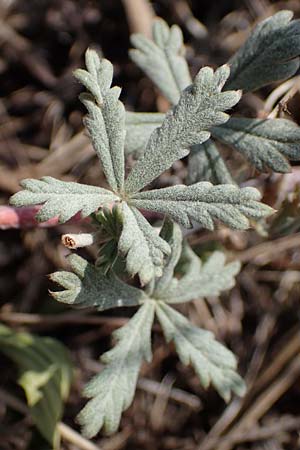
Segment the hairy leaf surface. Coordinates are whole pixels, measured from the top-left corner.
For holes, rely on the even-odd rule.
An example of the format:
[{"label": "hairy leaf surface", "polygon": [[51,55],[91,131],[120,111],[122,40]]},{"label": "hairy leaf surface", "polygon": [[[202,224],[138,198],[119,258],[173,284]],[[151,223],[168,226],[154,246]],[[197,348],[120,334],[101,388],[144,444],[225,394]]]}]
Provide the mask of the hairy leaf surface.
[{"label": "hairy leaf surface", "polygon": [[136,208],[131,208],[124,201],[121,206],[121,212],[123,220],[123,228],[120,237],[118,247],[120,252],[126,259],[126,268],[129,274],[133,276],[138,274],[142,284],[146,284],[156,276],[161,276],[164,261],[164,256],[170,253],[170,248],[166,241],[164,241]]},{"label": "hairy leaf surface", "polygon": [[277,172],[286,172],[290,171],[290,165],[287,158],[294,160],[300,160],[300,128],[294,123],[289,120],[281,119],[271,119],[267,120],[240,118],[231,118],[227,123],[212,129],[212,135],[224,143],[233,147],[247,157],[250,161],[258,170],[263,171],[269,168]]},{"label": "hairy leaf surface", "polygon": [[300,43],[300,20],[291,21],[293,14],[292,12],[283,10],[261,22],[254,30],[244,44],[229,61],[231,69],[230,77],[225,87],[229,89],[242,89],[248,91],[254,90],[270,83],[288,78],[294,74],[299,67]]},{"label": "hairy leaf surface", "polygon": [[240,269],[240,263],[236,261],[228,264],[224,263],[226,259],[224,253],[217,251],[213,252],[206,262],[202,263],[200,258],[196,255],[188,245],[185,245],[181,258],[185,264],[185,273],[179,280],[174,278],[172,283],[164,292],[160,294],[160,299],[164,299],[167,303],[179,303],[197,299],[202,297],[219,296],[221,292],[232,288],[235,283],[235,277]]},{"label": "hairy leaf surface", "polygon": [[166,260],[165,263],[162,275],[161,277],[156,279],[153,287],[152,294],[153,298],[160,298],[163,293],[168,290],[174,280],[174,270],[179,260],[181,254],[182,248],[182,233],[180,227],[175,223],[168,219],[166,219],[162,228],[160,235],[165,241],[169,244],[171,251]]},{"label": "hairy leaf surface", "polygon": [[140,67],[160,90],[165,97],[173,104],[177,103],[179,99],[181,91],[191,84],[191,79],[186,61],[184,57],[184,50],[182,33],[179,27],[175,25],[169,28],[166,22],[161,19],[156,19],[153,24],[153,41],[148,39],[141,34],[135,34],[131,36],[131,41],[135,48],[129,51],[129,55],[136,65]]},{"label": "hairy leaf surface", "polygon": [[99,187],[86,185],[73,182],[64,182],[51,177],[44,177],[39,180],[31,179],[25,179],[20,183],[24,190],[18,192],[11,197],[10,204],[17,206],[23,206],[40,204],[44,204],[36,216],[37,220],[42,221],[46,221],[58,215],[60,223],[65,222],[79,212],[84,218],[103,206],[109,206],[115,201],[120,199],[111,192],[105,189]]},{"label": "hairy leaf surface", "polygon": [[144,154],[137,162],[126,180],[125,187],[128,193],[137,192],[152,181],[171,166],[175,161],[184,157],[189,153],[191,145],[202,143],[210,137],[210,128],[227,121],[229,117],[224,111],[231,108],[239,101],[241,93],[237,91],[220,92],[229,75],[229,67],[225,65],[213,72],[212,68],[204,67],[195,78],[194,83],[183,91],[178,104],[167,115],[161,127],[157,128],[151,135]]},{"label": "hairy leaf surface", "polygon": [[[191,184],[201,181],[209,181],[215,184],[235,184],[228,169],[218,149],[211,138],[202,144],[192,146],[188,161],[188,183]],[[214,128],[218,130],[218,127]]]},{"label": "hairy leaf surface", "polygon": [[154,311],[155,307],[153,301],[147,300],[140,308],[130,321],[123,327],[115,331],[113,335],[117,342],[116,346],[101,357],[101,362],[107,366],[96,376],[89,382],[84,391],[85,396],[91,399],[80,413],[78,419],[83,427],[83,433],[88,437],[94,437],[102,427],[107,434],[113,434],[118,428],[122,412],[129,407],[133,400],[139,371],[143,360],[150,361],[152,357],[151,348],[151,330],[154,317]]},{"label": "hairy leaf surface", "polygon": [[158,301],[156,309],[157,315],[167,341],[174,341],[175,347],[181,361],[184,365],[192,365],[204,388],[208,388],[211,383],[226,402],[230,401],[232,391],[241,397],[245,392],[245,385],[243,381],[236,371],[237,362],[232,352],[216,341],[212,333],[194,326],[182,315],[164,303]]},{"label": "hairy leaf surface", "polygon": [[85,308],[94,307],[100,311],[117,307],[134,306],[140,304],[146,297],[143,291],[126,284],[111,273],[109,275],[105,275],[100,268],[88,263],[86,260],[75,254],[73,254],[68,257],[73,272],[61,271],[56,272],[50,275],[50,279],[65,289],[63,290],[50,293],[57,301],[78,307]]},{"label": "hairy leaf surface", "polygon": [[81,100],[86,107],[89,113],[84,122],[88,130],[92,140],[93,146],[98,156],[102,163],[104,173],[111,188],[116,192],[120,191],[123,187],[125,170],[124,165],[125,122],[125,110],[123,105],[119,100],[120,88],[116,87],[111,88],[113,73],[113,66],[107,59],[100,59],[94,50],[89,49],[86,53],[86,61],[87,71],[81,69],[77,70],[74,74],[79,81],[86,87],[90,94],[85,94],[80,96]]},{"label": "hairy leaf surface", "polygon": [[131,199],[131,203],[138,208],[159,212],[169,216],[175,221],[187,228],[192,228],[192,220],[199,223],[204,227],[210,229],[214,229],[214,220],[218,220],[235,229],[245,229],[249,227],[249,223],[248,218],[258,219],[269,215],[274,211],[270,207],[259,202],[261,196],[258,190],[249,187],[241,189],[234,185],[224,185],[214,186],[208,182],[200,182],[190,186],[180,185],[138,193]]}]

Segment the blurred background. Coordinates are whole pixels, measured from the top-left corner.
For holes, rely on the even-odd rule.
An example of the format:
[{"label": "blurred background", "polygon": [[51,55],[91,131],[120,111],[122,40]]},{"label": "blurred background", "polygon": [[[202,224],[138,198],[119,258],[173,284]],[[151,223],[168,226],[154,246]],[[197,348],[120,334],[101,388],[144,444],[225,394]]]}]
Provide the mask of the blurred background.
[{"label": "blurred background", "polygon": [[[300,343],[299,320],[300,274],[300,217],[299,198],[300,168],[294,164],[292,173],[285,175],[259,174],[233,152],[223,150],[238,181],[259,187],[264,194],[264,201],[280,211],[268,225],[268,233],[259,229],[244,233],[221,228],[214,232],[199,231],[189,236],[191,244],[201,253],[216,248],[224,249],[230,259],[239,258],[244,266],[231,293],[186,305],[183,310],[195,323],[212,331],[238,355],[240,372],[247,380],[248,394],[243,400],[236,399],[227,407],[213,390],[204,391],[191,370],[180,364],[171,347],[166,346],[159,332],[154,334],[154,357],[152,363],[144,367],[134,403],[123,416],[120,432],[110,438],[98,436],[96,447],[103,450],[132,449],[230,450],[235,449],[276,450],[300,448]],[[128,57],[130,32],[142,32],[149,36],[153,17],[159,15],[170,24],[176,23],[182,28],[187,46],[187,58],[193,75],[204,65],[220,66],[242,45],[255,23],[283,9],[293,10],[297,19],[300,15],[300,1],[239,0],[94,0],[0,0],[0,205],[7,205],[10,195],[17,191],[22,178],[49,175],[62,179],[105,186],[103,174],[82,127],[83,108],[78,99],[81,88],[72,75],[73,69],[84,66],[84,52],[88,46],[94,47],[115,65],[115,84],[122,87],[121,98],[129,111],[166,111],[169,105]],[[82,314],[70,317],[68,308],[58,305],[49,298],[50,283],[46,275],[60,268],[66,268],[66,250],[60,243],[60,236],[67,230],[84,230],[82,223],[44,228],[27,226],[31,219],[26,216],[21,224],[5,214],[0,215],[0,302],[0,322],[15,328],[57,338],[69,348],[77,372],[64,415],[64,422],[78,431],[74,418],[84,403],[81,394],[82,385],[99,369],[98,358],[111,344],[111,331],[124,323],[129,312],[119,310],[100,315]],[[27,417],[11,404],[12,398],[24,398],[22,391],[15,383],[16,375],[14,364],[0,354],[0,389],[11,393],[10,400],[0,399],[0,450],[47,449]],[[266,117],[276,106],[265,101],[277,84],[246,95],[240,108],[250,117]],[[273,113],[278,117],[288,117],[300,124],[299,76],[296,75],[282,105]],[[161,186],[182,182],[186,174],[185,161],[180,161],[156,182]],[[63,441],[61,449],[72,450],[91,447]],[[91,248],[82,253],[89,259],[95,258],[95,249]]]}]

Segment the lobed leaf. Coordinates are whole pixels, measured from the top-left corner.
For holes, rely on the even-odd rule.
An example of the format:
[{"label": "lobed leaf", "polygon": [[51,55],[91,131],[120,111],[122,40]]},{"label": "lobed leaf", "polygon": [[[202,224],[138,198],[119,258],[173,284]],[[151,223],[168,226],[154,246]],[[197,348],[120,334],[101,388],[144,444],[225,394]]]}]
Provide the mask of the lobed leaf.
[{"label": "lobed leaf", "polygon": [[300,43],[300,20],[291,21],[293,14],[292,12],[283,10],[261,22],[254,30],[244,44],[229,61],[231,69],[230,76],[225,87],[228,89],[242,89],[248,91],[254,90],[273,82],[286,79],[293,75],[299,67]]},{"label": "lobed leaf", "polygon": [[104,206],[108,206],[120,199],[111,192],[105,189],[98,187],[81,184],[73,182],[64,182],[51,177],[44,177],[39,180],[31,179],[25,179],[20,183],[24,190],[18,192],[11,197],[10,204],[17,206],[23,206],[40,204],[44,204],[36,216],[37,220],[42,221],[46,221],[58,215],[60,223],[66,222],[78,212],[84,217],[88,216],[99,208]]},{"label": "lobed leaf", "polygon": [[194,326],[181,314],[162,302],[157,302],[156,307],[156,313],[167,341],[174,341],[175,347],[181,362],[185,365],[192,365],[204,388],[208,388],[211,383],[226,402],[230,400],[232,392],[240,396],[245,394],[246,387],[241,377],[237,374],[236,369],[237,364],[235,357],[232,352],[216,341],[212,333]]},{"label": "lobed leaf", "polygon": [[[215,184],[235,184],[227,167],[217,147],[211,138],[202,144],[192,146],[188,161],[188,184],[192,184],[201,181],[209,181]],[[214,128],[218,130],[219,126]]]},{"label": "lobed leaf", "polygon": [[110,88],[113,75],[113,66],[108,60],[104,59],[101,60],[94,50],[89,49],[86,53],[86,61],[87,71],[80,69],[74,72],[75,77],[85,86],[89,93],[80,96],[81,101],[86,107],[88,111],[88,115],[84,121],[92,140],[93,146],[101,162],[108,182],[113,191],[118,192],[122,190],[124,182],[125,166],[124,161],[125,125],[125,110],[123,104],[119,101],[119,97],[121,90],[117,87]]},{"label": "lobed leaf", "polygon": [[229,117],[224,111],[231,108],[239,101],[241,93],[236,91],[220,92],[229,74],[229,67],[225,65],[214,71],[210,68],[206,67],[200,70],[193,84],[184,90],[177,105],[167,114],[162,126],[154,130],[150,137],[145,151],[130,173],[125,184],[125,190],[129,194],[139,191],[166,170],[177,160],[184,157],[189,153],[191,145],[202,143],[210,137],[210,128],[227,121]]},{"label": "lobed leaf", "polygon": [[300,128],[296,124],[289,120],[281,119],[270,119],[266,120],[242,118],[231,118],[226,124],[212,128],[212,135],[222,142],[233,147],[247,157],[254,166],[260,171],[264,171],[268,168],[281,173],[289,172],[291,168],[287,158],[294,160],[300,160]]},{"label": "lobed leaf", "polygon": [[105,275],[100,268],[88,263],[86,260],[75,254],[71,254],[68,258],[73,272],[59,271],[50,275],[50,279],[65,289],[60,291],[50,292],[55,299],[60,302],[83,308],[88,308],[93,307],[100,311],[117,307],[135,306],[141,303],[146,297],[143,291],[126,284],[119,279],[112,273]]},{"label": "lobed leaf", "polygon": [[166,214],[176,222],[187,228],[192,228],[192,219],[204,227],[210,229],[214,229],[214,220],[218,220],[232,228],[237,229],[245,229],[249,227],[249,222],[248,218],[258,219],[269,215],[274,211],[270,207],[259,202],[261,196],[258,190],[252,187],[240,188],[230,184],[214,186],[208,182],[200,182],[189,186],[179,185],[166,188],[141,192],[134,195],[131,200],[131,204],[136,207],[161,213]]},{"label": "lobed leaf", "polygon": [[149,283],[155,277],[161,276],[164,262],[164,255],[170,254],[170,248],[166,241],[164,241],[136,208],[130,207],[123,201],[120,208],[123,220],[123,228],[119,240],[118,247],[119,251],[126,259],[126,269],[131,276],[138,274],[142,285]]},{"label": "lobed leaf", "polygon": [[173,104],[177,104],[182,90],[191,84],[191,79],[188,66],[184,57],[184,50],[182,33],[179,27],[175,25],[169,28],[166,22],[159,18],[154,21],[152,30],[153,32],[153,41],[140,34],[135,34],[131,36],[131,41],[135,48],[129,51],[129,55],[136,65],[140,67],[160,90],[165,97]]},{"label": "lobed leaf", "polygon": [[186,244],[182,254],[181,259],[185,264],[185,268],[184,275],[179,279],[173,279],[173,284],[160,295],[160,299],[168,303],[181,303],[197,299],[202,297],[219,296],[221,292],[232,288],[235,283],[235,277],[238,273],[240,269],[240,263],[236,261],[225,265],[225,255],[221,252],[217,251],[213,252],[206,262],[202,263],[200,258],[194,253],[190,247]]},{"label": "lobed leaf", "polygon": [[147,300],[127,324],[123,327],[115,331],[113,335],[117,342],[116,346],[101,357],[101,361],[105,364],[105,368],[89,382],[84,391],[84,395],[91,399],[80,413],[78,419],[83,428],[84,435],[90,438],[96,435],[102,427],[107,434],[111,434],[117,431],[119,425],[122,412],[129,407],[133,400],[139,371],[143,360],[150,361],[152,357],[151,350],[151,330],[154,317],[154,301]]}]

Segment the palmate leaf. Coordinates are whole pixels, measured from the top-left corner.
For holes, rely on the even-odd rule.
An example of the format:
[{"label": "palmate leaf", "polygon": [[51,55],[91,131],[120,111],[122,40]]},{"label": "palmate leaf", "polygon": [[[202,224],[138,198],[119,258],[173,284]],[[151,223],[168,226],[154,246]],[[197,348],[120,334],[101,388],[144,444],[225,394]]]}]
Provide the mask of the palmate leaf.
[{"label": "palmate leaf", "polygon": [[167,341],[174,341],[175,347],[181,361],[184,365],[192,365],[204,388],[208,388],[211,383],[226,402],[230,401],[232,391],[241,397],[245,392],[245,385],[243,381],[236,371],[237,364],[234,354],[217,341],[216,341],[212,333],[201,329],[193,325],[182,315],[169,306],[162,302],[157,302],[156,307],[156,313]]},{"label": "palmate leaf", "polygon": [[167,115],[161,127],[157,128],[151,135],[143,156],[139,159],[127,178],[125,185],[126,193],[131,194],[137,192],[152,181],[171,166],[175,161],[184,157],[189,153],[191,145],[202,143],[210,137],[210,128],[227,121],[229,116],[223,112],[234,106],[239,100],[241,95],[239,91],[220,92],[229,75],[229,67],[225,65],[214,71],[208,67],[201,69],[195,78],[194,83],[182,92],[179,102]]},{"label": "palmate leaf", "polygon": [[[209,139],[202,144],[192,146],[188,161],[188,184],[192,184],[201,181],[210,181],[214,184],[235,184],[227,167],[215,144],[212,139]],[[213,128],[218,130],[218,127]]]},{"label": "palmate leaf", "polygon": [[214,229],[214,220],[218,220],[234,229],[245,229],[249,227],[249,222],[248,218],[258,219],[269,215],[274,211],[270,207],[259,202],[261,197],[259,191],[251,187],[241,188],[241,189],[234,185],[224,185],[214,186],[208,182],[200,182],[190,186],[179,185],[161,189],[141,192],[134,195],[131,200],[131,204],[136,207],[161,213],[166,214],[178,223],[187,228],[192,228],[192,219],[204,227],[210,229]]},{"label": "palmate leaf", "polygon": [[78,419],[83,428],[83,433],[88,437],[94,437],[102,427],[107,434],[113,434],[118,428],[122,412],[129,407],[133,399],[136,387],[138,374],[143,360],[150,361],[152,357],[151,348],[151,331],[154,315],[155,303],[147,299],[137,312],[127,324],[113,333],[113,335],[117,342],[116,346],[101,357],[101,362],[106,365],[99,375],[95,376],[86,387],[84,391],[85,396],[91,399],[80,413]]},{"label": "palmate leaf", "polygon": [[10,203],[16,206],[23,206],[40,204],[44,204],[36,216],[39,221],[46,221],[58,215],[60,223],[66,222],[79,211],[84,218],[103,206],[109,206],[119,198],[108,190],[94,186],[85,185],[73,182],[66,182],[57,180],[51,177],[44,177],[40,180],[30,179],[23,180],[20,185],[25,189],[11,196]]},{"label": "palmate leaf", "polygon": [[138,273],[142,285],[149,283],[153,277],[162,275],[163,263],[164,256],[170,252],[170,248],[166,241],[162,239],[151,225],[147,221],[139,211],[135,208],[130,207],[124,202],[121,203],[120,210],[123,222],[123,226],[118,245],[121,255],[126,256],[126,268],[129,274],[133,276]]},{"label": "palmate leaf", "polygon": [[155,113],[142,113],[126,112],[126,129],[125,154],[134,154],[139,156],[145,149],[151,134],[155,129],[161,125],[165,117],[165,114]]},{"label": "palmate leaf", "polygon": [[94,307],[99,311],[119,307],[123,307],[139,305],[144,301],[146,297],[143,291],[126,284],[111,273],[109,275],[105,275],[100,268],[94,266],[76,254],[72,254],[67,258],[70,264],[73,272],[59,271],[50,275],[50,279],[65,289],[60,291],[50,292],[57,301],[79,307],[85,308]]},{"label": "palmate leaf", "polygon": [[293,14],[291,11],[281,11],[259,23],[244,44],[229,61],[231,72],[225,88],[232,89],[242,89],[248,91],[255,90],[272,82],[286,79],[293,75],[299,67],[300,43],[300,20],[291,21]]},{"label": "palmate leaf", "polygon": [[289,120],[281,119],[271,119],[267,120],[240,118],[231,118],[227,123],[212,129],[212,135],[224,143],[231,146],[243,154],[258,170],[263,171],[268,167],[277,172],[286,172],[290,171],[290,165],[287,158],[291,160],[300,160],[300,129],[296,124]]},{"label": "palmate leaf", "polygon": [[137,48],[130,50],[129,55],[136,65],[140,67],[160,90],[163,94],[172,104],[177,104],[182,90],[192,83],[187,63],[184,57],[184,50],[182,33],[179,27],[175,25],[169,28],[166,22],[161,19],[156,19],[153,24],[152,33],[153,31],[153,41],[148,39],[141,34],[135,34],[131,36],[131,43]]},{"label": "palmate leaf", "polygon": [[235,277],[238,273],[240,269],[240,263],[236,261],[225,265],[225,256],[222,252],[216,251],[211,254],[206,262],[202,263],[200,258],[194,253],[190,247],[186,244],[183,250],[180,261],[185,265],[184,275],[179,279],[173,278],[172,282],[164,292],[160,292],[160,299],[168,303],[180,303],[185,302],[203,297],[215,296],[219,296],[221,292],[232,288],[235,283]]},{"label": "palmate leaf", "polygon": [[55,449],[59,449],[59,435],[57,429],[57,424],[62,417],[63,409],[63,403],[68,397],[73,374],[72,364],[68,353],[64,346],[56,340],[46,337],[39,337],[26,333],[17,332],[5,326],[0,325],[0,346],[1,350],[6,356],[14,361],[18,368],[19,372],[19,383],[24,390],[33,420],[42,435]]},{"label": "palmate leaf", "polygon": [[117,87],[110,88],[113,75],[113,66],[108,60],[104,59],[101,60],[94,50],[89,49],[86,53],[86,61],[87,71],[79,69],[74,72],[75,77],[86,87],[90,94],[84,94],[80,98],[86,107],[89,113],[84,122],[90,134],[94,148],[101,162],[108,182],[113,191],[118,192],[123,188],[125,171],[124,164],[125,121],[125,110],[123,105],[119,100],[121,89]]}]

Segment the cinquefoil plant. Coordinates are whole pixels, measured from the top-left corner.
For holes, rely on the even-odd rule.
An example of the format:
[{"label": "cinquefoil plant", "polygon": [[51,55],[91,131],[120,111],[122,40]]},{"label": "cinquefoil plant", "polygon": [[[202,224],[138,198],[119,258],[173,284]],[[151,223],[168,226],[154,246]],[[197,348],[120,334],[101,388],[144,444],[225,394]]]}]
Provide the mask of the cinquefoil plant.
[{"label": "cinquefoil plant", "polygon": [[[176,27],[169,29],[163,21],[156,21],[154,27],[155,44],[140,37],[136,39],[144,46],[136,55],[140,62],[147,56],[147,50],[156,57],[144,65],[174,105],[165,117],[159,116],[160,127],[156,115],[138,115],[127,113],[119,100],[120,88],[111,86],[113,71],[111,62],[100,59],[95,51],[89,49],[86,54],[86,70],[77,70],[74,75],[89,91],[80,97],[89,112],[85,123],[107,179],[110,189],[60,181],[47,176],[39,180],[29,179],[22,182],[24,190],[12,196],[11,203],[17,206],[43,204],[36,218],[43,221],[58,215],[60,222],[64,222],[80,211],[83,217],[92,215],[96,229],[96,237],[104,234],[106,242],[99,245],[99,257],[94,266],[73,253],[69,258],[72,272],[55,272],[51,278],[63,289],[51,293],[58,301],[81,307],[94,307],[100,311],[110,308],[125,306],[138,306],[138,311],[126,325],[115,332],[116,347],[102,356],[102,362],[107,366],[86,386],[85,395],[91,399],[78,417],[87,436],[93,436],[102,428],[108,433],[114,432],[118,427],[122,411],[132,403],[139,370],[143,360],[151,360],[151,329],[155,312],[168,342],[173,340],[182,364],[192,364],[204,388],[211,383],[225,400],[229,400],[232,392],[242,396],[245,390],[244,383],[236,372],[236,360],[232,353],[216,341],[211,333],[197,328],[169,305],[220,293],[233,286],[235,276],[239,269],[239,263],[225,264],[224,255],[217,251],[203,264],[186,243],[182,243],[181,226],[189,228],[194,222],[213,230],[216,220],[238,230],[249,228],[249,219],[257,220],[272,214],[272,209],[260,202],[260,193],[254,188],[239,188],[233,184],[214,186],[209,181],[201,181],[188,186],[180,185],[154,190],[142,190],[177,160],[188,155],[193,147],[206,144],[215,128],[223,126],[229,118],[225,111],[232,108],[240,99],[241,91],[223,90],[232,79],[228,64],[214,71],[207,67],[200,70],[192,83],[189,77],[186,64],[180,52],[182,42],[180,30]],[[135,148],[139,140],[146,145],[133,168],[125,178],[125,143],[135,142]],[[160,232],[147,221],[141,210],[160,212],[164,220]],[[125,282],[128,277],[138,275],[141,287],[136,287]],[[79,234],[77,240],[86,241]],[[145,143],[143,133],[149,137]],[[161,62],[166,67],[161,70]]]},{"label": "cinquefoil plant", "polygon": [[249,218],[258,219],[271,214],[271,208],[260,203],[260,193],[254,188],[239,188],[233,185],[215,186],[208,182],[200,182],[190,186],[180,185],[162,189],[141,192],[141,190],[179,159],[189,154],[191,144],[207,141],[210,136],[210,127],[224,123],[230,118],[224,111],[234,106],[239,100],[241,95],[240,91],[221,91],[230,74],[229,67],[225,65],[214,71],[208,67],[201,69],[192,84],[183,91],[176,106],[167,114],[161,126],[152,131],[145,150],[125,180],[124,148],[126,135],[124,106],[119,100],[120,88],[111,86],[113,71],[111,63],[106,60],[100,60],[95,51],[89,49],[86,54],[87,71],[79,69],[74,75],[83,83],[89,92],[80,96],[89,113],[85,122],[111,190],[69,182],[58,181],[50,177],[45,177],[40,180],[29,179],[22,182],[23,191],[19,192],[12,197],[11,203],[17,206],[39,204],[44,204],[36,217],[43,222],[57,215],[62,224],[80,211],[83,217],[91,215],[100,208],[117,205],[122,224],[122,228],[118,241],[118,252],[126,258],[126,269],[131,276],[138,274],[142,284],[147,284],[156,276],[161,276],[165,258],[170,252],[170,246],[157,233],[138,209],[153,211],[165,214],[184,227],[192,227],[192,219],[208,229],[213,229],[216,219],[233,228],[246,229],[249,225]]},{"label": "cinquefoil plant", "polygon": [[[117,343],[114,349],[102,355],[101,360],[106,366],[85,388],[84,394],[91,399],[79,415],[79,420],[83,427],[84,435],[93,436],[103,427],[108,434],[117,430],[122,411],[130,405],[134,396],[138,374],[143,360],[150,361],[152,357],[151,348],[151,331],[155,312],[161,325],[167,341],[173,341],[182,363],[193,366],[203,386],[208,387],[211,383],[226,401],[230,399],[232,391],[239,395],[245,393],[245,385],[236,371],[236,359],[232,353],[215,340],[212,333],[195,327],[183,316],[168,305],[181,303],[209,295],[219,295],[223,290],[231,288],[234,284],[234,277],[239,270],[239,263],[235,262],[225,265],[225,258],[222,252],[214,252],[203,265],[200,260],[187,244],[182,245],[182,234],[179,226],[173,222],[166,220],[160,232],[160,238],[169,245],[170,253],[166,260],[162,275],[153,279],[144,290],[126,284],[111,272],[105,276],[100,268],[94,266],[74,253],[68,257],[73,272],[60,271],[51,275],[52,280],[62,286],[64,290],[51,293],[56,300],[81,307],[94,307],[101,311],[105,309],[120,306],[139,306],[138,310],[126,325],[113,333]],[[178,262],[183,266],[183,275],[178,279],[175,275]]]}]

